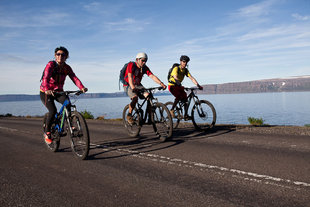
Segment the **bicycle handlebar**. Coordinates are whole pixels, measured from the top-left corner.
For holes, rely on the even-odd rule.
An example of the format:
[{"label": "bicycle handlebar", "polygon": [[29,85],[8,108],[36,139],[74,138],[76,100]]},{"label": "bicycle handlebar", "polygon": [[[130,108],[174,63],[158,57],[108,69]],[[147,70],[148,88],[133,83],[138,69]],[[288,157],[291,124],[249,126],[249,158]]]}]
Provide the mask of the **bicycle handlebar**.
[{"label": "bicycle handlebar", "polygon": [[139,92],[148,91],[150,92],[154,90],[164,90],[163,87],[159,86],[161,87],[144,88],[140,89],[135,89]]},{"label": "bicycle handlebar", "polygon": [[74,91],[55,91],[52,93],[62,95],[63,94],[67,95],[71,94],[75,93],[74,94],[78,96],[82,94],[84,92],[81,90],[78,90]]},{"label": "bicycle handlebar", "polygon": [[187,88],[189,87],[184,87],[184,90],[188,91],[189,90],[193,91],[196,90],[202,90],[197,87],[193,87]]}]

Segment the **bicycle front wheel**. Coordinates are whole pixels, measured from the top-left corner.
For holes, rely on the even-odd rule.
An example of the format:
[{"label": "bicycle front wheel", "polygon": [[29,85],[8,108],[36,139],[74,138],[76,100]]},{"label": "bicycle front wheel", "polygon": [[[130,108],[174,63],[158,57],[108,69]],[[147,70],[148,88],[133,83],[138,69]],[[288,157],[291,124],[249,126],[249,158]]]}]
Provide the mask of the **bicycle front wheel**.
[{"label": "bicycle front wheel", "polygon": [[84,118],[79,112],[75,111],[73,111],[72,113],[71,111],[70,121],[71,129],[68,129],[70,135],[71,141],[71,147],[74,154],[79,158],[83,160],[87,158],[89,151],[89,133],[87,124]]},{"label": "bicycle front wheel", "polygon": [[196,129],[201,130],[206,130],[211,128],[215,125],[216,119],[216,112],[214,107],[210,102],[205,100],[202,100],[197,103],[195,103],[192,109],[192,113],[191,111],[193,125],[194,125]]},{"label": "bicycle front wheel", "polygon": [[[182,113],[177,109],[177,106],[176,109],[174,111],[174,116],[172,118],[173,123],[173,127],[175,130],[178,126],[180,122],[180,118]],[[169,111],[170,111],[173,105],[173,102],[168,102],[164,104],[167,106],[167,107]]]},{"label": "bicycle front wheel", "polygon": [[138,136],[141,129],[140,120],[140,116],[136,107],[133,109],[132,114],[132,121],[127,120],[127,116],[129,111],[129,105],[130,104],[126,105],[123,111],[123,123],[125,127],[127,130],[129,136],[132,137],[136,137]]},{"label": "bicycle front wheel", "polygon": [[[54,121],[51,127],[51,136],[52,142],[51,144],[47,144],[44,140],[44,142],[49,150],[53,152],[55,152],[59,149],[60,141],[60,137],[58,132],[56,128],[55,130],[55,124]],[[48,113],[47,112],[44,116],[43,121],[43,131],[45,134],[46,130],[46,123],[48,115]],[[43,136],[43,141],[44,139],[44,134]]]},{"label": "bicycle front wheel", "polygon": [[153,109],[152,113],[152,117],[153,127],[155,132],[158,136],[161,141],[165,141],[172,136],[173,128],[173,123],[171,115],[169,109],[162,103],[156,103],[156,104]]}]

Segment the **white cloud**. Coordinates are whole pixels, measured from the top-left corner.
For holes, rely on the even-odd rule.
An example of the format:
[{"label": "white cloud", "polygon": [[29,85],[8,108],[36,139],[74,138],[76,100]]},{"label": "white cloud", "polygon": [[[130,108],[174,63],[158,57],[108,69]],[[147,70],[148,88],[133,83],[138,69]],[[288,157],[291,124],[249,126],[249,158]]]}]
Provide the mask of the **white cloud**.
[{"label": "white cloud", "polygon": [[297,13],[293,13],[295,14],[292,14],[292,18],[293,17],[298,20],[305,21],[310,20],[310,16],[303,16]]},{"label": "white cloud", "polygon": [[295,40],[301,37],[304,37],[309,38],[310,32],[307,28],[306,30],[306,25],[296,25],[292,24],[290,25],[285,25],[268,28],[263,28],[251,31],[250,31],[246,34],[242,35],[239,39],[239,41],[245,41],[258,39],[269,38],[289,37],[289,36],[293,38]]},{"label": "white cloud", "polygon": [[127,31],[136,32],[140,32],[145,29],[143,28],[150,23],[146,21],[145,22],[141,21],[138,21],[132,18],[126,18],[121,21],[111,22],[106,22],[105,24],[108,29],[112,31]]},{"label": "white cloud", "polygon": [[267,0],[265,1],[241,8],[238,10],[237,15],[241,16],[242,17],[256,17],[263,16],[269,14],[271,7],[275,2],[274,0]]},{"label": "white cloud", "polygon": [[21,12],[10,14],[6,12],[0,14],[0,27],[13,28],[18,28],[37,27],[42,27],[57,26],[66,24],[67,20],[69,16],[68,13],[50,10],[47,10],[39,12],[30,10]]}]

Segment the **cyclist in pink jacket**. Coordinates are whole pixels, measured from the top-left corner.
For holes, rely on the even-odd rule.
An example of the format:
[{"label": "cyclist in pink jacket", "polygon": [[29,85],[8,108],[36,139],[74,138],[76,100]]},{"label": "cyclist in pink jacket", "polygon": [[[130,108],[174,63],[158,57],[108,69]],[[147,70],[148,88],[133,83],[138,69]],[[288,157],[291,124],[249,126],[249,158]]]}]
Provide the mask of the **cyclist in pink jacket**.
[{"label": "cyclist in pink jacket", "polygon": [[51,129],[52,121],[55,116],[57,109],[55,105],[55,100],[63,104],[66,99],[66,95],[54,95],[53,91],[63,91],[63,86],[67,75],[74,82],[77,87],[85,93],[88,90],[82,83],[75,74],[70,66],[65,62],[69,56],[68,50],[64,47],[59,47],[55,49],[55,61],[50,61],[46,66],[43,73],[42,78],[42,82],[40,88],[40,97],[42,102],[48,110],[49,114],[46,121],[46,127],[44,137],[46,143],[48,144],[52,143],[51,136]]}]

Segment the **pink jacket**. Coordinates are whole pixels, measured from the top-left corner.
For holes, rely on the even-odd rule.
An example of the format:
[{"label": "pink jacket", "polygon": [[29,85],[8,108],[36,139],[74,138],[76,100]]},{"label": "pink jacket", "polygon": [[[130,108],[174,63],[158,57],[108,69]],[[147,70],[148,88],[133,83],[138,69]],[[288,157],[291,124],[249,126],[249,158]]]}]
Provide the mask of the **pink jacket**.
[{"label": "pink jacket", "polygon": [[[42,82],[40,87],[40,91],[44,92],[48,90],[56,91],[63,91],[63,87],[67,74],[70,78],[80,90],[84,88],[85,88],[81,81],[79,80],[69,65],[65,64],[63,68],[61,70],[59,67],[55,67],[55,62],[53,61],[49,61],[45,68],[43,77]],[[53,73],[53,70],[57,70],[55,71]]]}]

